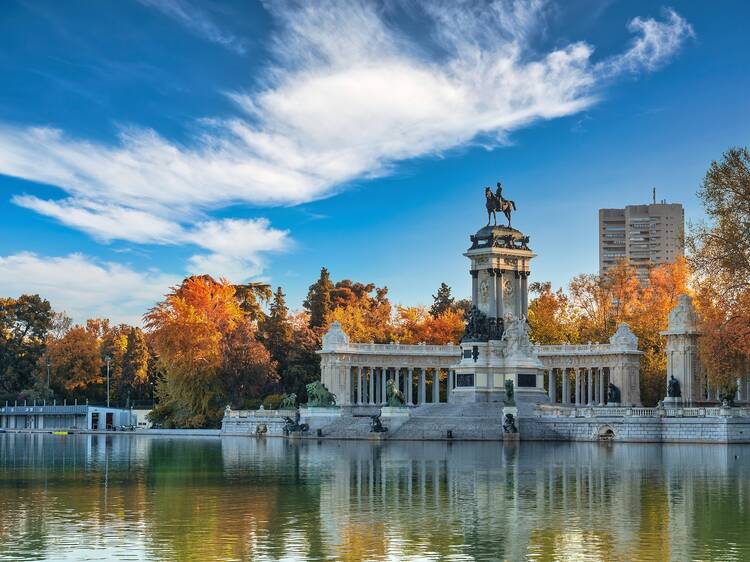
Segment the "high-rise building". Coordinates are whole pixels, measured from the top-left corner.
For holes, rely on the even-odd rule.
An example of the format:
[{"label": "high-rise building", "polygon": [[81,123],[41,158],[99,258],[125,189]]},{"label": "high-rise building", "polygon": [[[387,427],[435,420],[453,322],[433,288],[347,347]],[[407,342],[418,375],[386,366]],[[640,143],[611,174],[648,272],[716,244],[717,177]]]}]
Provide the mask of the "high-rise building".
[{"label": "high-rise building", "polygon": [[641,205],[630,205],[620,209],[599,209],[599,271],[602,275],[622,260],[626,260],[628,264],[636,268],[637,274],[641,281],[647,282],[650,268],[655,265],[674,262],[684,252],[684,211],[682,205],[677,203],[671,204],[663,202]]}]

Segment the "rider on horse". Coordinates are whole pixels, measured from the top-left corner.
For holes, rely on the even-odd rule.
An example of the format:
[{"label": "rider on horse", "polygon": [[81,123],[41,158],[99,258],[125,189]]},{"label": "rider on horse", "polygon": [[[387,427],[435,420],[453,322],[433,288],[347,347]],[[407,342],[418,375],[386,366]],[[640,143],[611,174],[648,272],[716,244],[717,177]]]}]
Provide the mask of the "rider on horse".
[{"label": "rider on horse", "polygon": [[496,216],[496,212],[499,211],[504,213],[508,221],[508,229],[511,225],[511,213],[516,210],[515,203],[511,200],[504,199],[502,195],[502,184],[498,180],[496,192],[493,194],[489,186],[485,188],[485,194],[487,199],[488,227],[493,217],[495,218],[495,224],[497,224]]}]

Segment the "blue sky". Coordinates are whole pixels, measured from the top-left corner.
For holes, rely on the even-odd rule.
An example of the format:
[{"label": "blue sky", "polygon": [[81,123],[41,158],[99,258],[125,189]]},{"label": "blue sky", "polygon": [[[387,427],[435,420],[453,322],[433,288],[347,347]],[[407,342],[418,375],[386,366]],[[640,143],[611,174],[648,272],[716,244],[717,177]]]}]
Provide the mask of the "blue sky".
[{"label": "blue sky", "polygon": [[286,288],[291,306],[297,309],[322,265],[329,268],[334,279],[350,278],[388,286],[394,302],[427,305],[441,280],[452,285],[457,296],[469,295],[466,250],[469,235],[485,223],[482,187],[503,180],[506,195],[518,203],[513,225],[529,234],[536,254],[532,277],[564,286],[574,274],[597,271],[596,209],[647,202],[655,185],[658,199],[684,203],[688,219],[702,218],[695,193],[709,163],[732,145],[746,145],[750,128],[750,38],[746,29],[750,8],[746,2],[462,2],[238,2],[203,3],[196,0],[4,1],[0,17],[0,295],[39,292],[80,321],[95,315],[132,323],[172,285],[191,272],[224,275],[233,281],[258,278]]}]

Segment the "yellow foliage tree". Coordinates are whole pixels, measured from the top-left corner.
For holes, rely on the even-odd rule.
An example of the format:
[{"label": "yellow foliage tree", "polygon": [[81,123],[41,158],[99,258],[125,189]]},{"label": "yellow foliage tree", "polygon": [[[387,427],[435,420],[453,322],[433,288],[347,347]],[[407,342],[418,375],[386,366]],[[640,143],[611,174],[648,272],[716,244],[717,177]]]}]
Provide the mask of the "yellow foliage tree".
[{"label": "yellow foliage tree", "polygon": [[203,426],[218,416],[221,385],[217,375],[222,364],[224,347],[229,345],[231,333],[244,321],[244,314],[235,295],[235,288],[225,280],[216,281],[207,276],[194,276],[186,279],[145,315],[145,326],[151,333],[151,340],[166,376],[157,387],[161,407],[167,418],[174,418],[180,425]]},{"label": "yellow foliage tree", "polygon": [[102,374],[102,360],[100,352],[100,344],[96,333],[81,326],[74,326],[60,338],[49,340],[47,344],[47,355],[51,365],[51,385],[58,390],[56,394],[69,394],[73,396],[92,395],[96,385],[102,385],[104,381]]}]

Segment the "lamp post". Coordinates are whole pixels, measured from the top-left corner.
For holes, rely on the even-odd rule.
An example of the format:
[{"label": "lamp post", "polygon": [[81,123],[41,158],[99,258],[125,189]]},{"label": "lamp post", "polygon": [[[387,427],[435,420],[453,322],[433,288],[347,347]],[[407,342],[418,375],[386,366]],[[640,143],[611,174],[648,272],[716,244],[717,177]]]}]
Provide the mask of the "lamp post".
[{"label": "lamp post", "polygon": [[109,355],[105,356],[107,378],[106,395],[106,403],[108,409],[110,406],[110,366],[111,358]]}]

